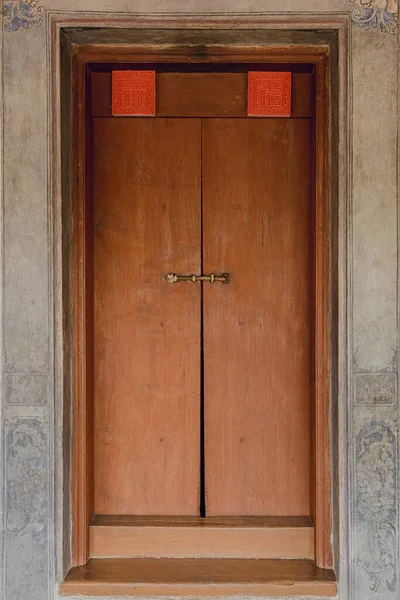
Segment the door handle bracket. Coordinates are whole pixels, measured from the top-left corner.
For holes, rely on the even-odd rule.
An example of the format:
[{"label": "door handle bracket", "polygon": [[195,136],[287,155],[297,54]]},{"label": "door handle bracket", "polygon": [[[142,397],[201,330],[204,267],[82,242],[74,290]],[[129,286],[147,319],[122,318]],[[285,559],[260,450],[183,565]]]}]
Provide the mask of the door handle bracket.
[{"label": "door handle bracket", "polygon": [[165,275],[165,279],[168,283],[189,282],[200,282],[207,281],[211,283],[217,282],[228,283],[229,281],[229,273],[222,273],[221,275],[217,275],[211,272],[209,275],[180,275],[173,273],[169,273]]}]

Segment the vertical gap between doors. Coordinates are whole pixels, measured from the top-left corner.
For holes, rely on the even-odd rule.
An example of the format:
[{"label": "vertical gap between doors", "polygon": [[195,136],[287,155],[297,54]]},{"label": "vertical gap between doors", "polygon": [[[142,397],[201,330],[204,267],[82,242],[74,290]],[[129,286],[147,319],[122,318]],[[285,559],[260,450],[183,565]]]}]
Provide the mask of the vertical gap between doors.
[{"label": "vertical gap between doors", "polygon": [[[203,283],[200,283],[200,374],[200,504],[199,511],[201,517],[206,517],[205,486],[205,440],[204,389],[204,292]],[[203,119],[200,119],[200,272],[204,273],[203,254]]]}]

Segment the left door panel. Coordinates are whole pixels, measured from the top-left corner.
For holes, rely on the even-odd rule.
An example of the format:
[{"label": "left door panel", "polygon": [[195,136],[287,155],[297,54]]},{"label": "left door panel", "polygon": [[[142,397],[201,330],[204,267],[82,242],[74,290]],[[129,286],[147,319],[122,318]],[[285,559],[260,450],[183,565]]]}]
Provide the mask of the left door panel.
[{"label": "left door panel", "polygon": [[192,284],[170,285],[163,279],[167,272],[189,273],[200,272],[200,217],[201,123],[199,119],[130,118],[94,118],[93,124],[94,338],[94,509],[97,514],[166,515],[197,515],[199,511],[200,419],[200,286]]}]

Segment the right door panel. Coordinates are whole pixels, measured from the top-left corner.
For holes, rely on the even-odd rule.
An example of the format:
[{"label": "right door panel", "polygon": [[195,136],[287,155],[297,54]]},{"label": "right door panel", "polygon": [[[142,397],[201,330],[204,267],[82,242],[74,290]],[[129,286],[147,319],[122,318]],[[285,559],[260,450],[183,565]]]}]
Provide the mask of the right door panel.
[{"label": "right door panel", "polygon": [[203,272],[230,272],[230,284],[204,284],[204,387],[205,409],[205,478],[207,515],[309,515],[311,454],[310,428],[311,380],[312,282],[311,124],[309,119],[203,119],[202,151],[203,173]]}]

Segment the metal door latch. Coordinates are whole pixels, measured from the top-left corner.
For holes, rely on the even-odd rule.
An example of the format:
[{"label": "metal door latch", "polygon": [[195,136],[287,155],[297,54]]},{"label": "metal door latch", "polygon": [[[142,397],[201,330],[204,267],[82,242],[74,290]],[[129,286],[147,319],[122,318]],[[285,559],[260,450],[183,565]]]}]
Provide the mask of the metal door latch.
[{"label": "metal door latch", "polygon": [[198,282],[207,281],[213,283],[218,281],[224,283],[229,283],[229,273],[224,273],[220,275],[216,275],[212,273],[208,275],[179,275],[174,273],[170,273],[165,275],[165,279],[168,283],[189,282]]}]

